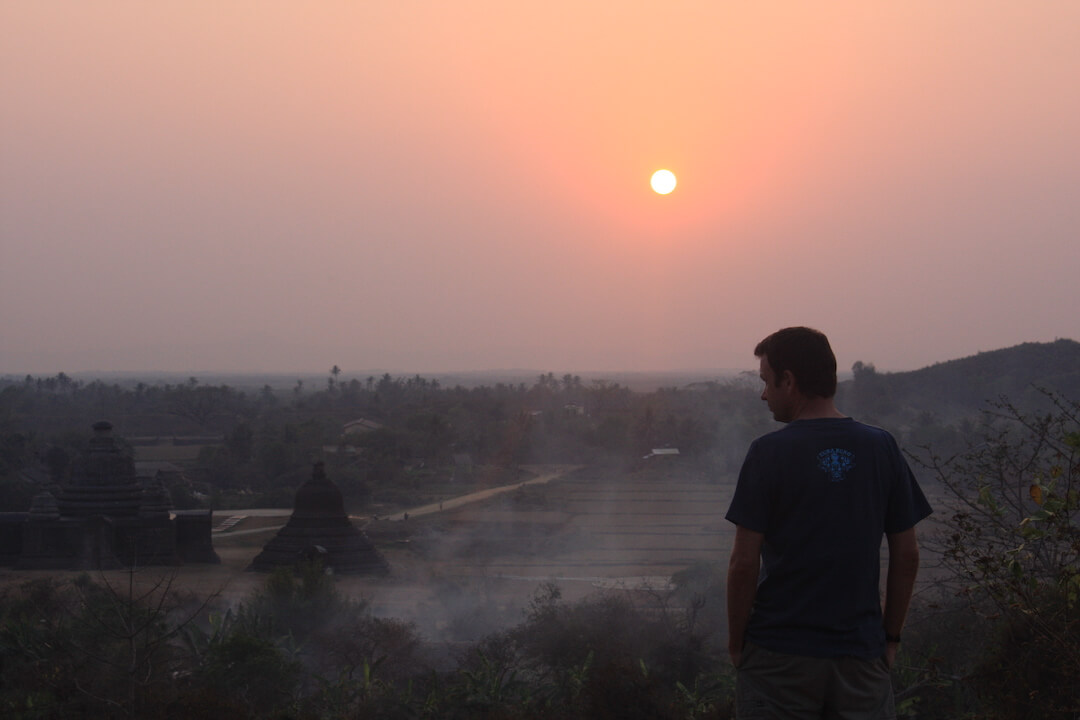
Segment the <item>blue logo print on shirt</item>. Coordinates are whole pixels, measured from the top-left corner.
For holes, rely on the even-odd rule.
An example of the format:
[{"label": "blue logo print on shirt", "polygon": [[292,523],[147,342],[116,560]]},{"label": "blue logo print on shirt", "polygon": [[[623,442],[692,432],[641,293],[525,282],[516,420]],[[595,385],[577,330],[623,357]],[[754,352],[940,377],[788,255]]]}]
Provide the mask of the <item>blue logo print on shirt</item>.
[{"label": "blue logo print on shirt", "polygon": [[849,470],[855,466],[853,453],[846,450],[834,448],[822,451],[818,455],[818,467],[829,475],[831,482],[841,482]]}]

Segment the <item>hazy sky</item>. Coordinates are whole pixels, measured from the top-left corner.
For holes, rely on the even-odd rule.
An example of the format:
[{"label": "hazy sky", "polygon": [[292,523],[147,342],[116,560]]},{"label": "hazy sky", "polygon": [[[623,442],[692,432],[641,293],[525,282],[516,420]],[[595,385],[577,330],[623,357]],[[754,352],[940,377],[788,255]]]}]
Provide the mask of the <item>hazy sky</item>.
[{"label": "hazy sky", "polygon": [[[1080,4],[1072,0],[844,2],[396,0],[392,1],[0,0],[0,373],[101,370],[322,371],[337,363],[347,375],[373,368],[412,372],[518,368],[569,371],[753,368],[753,344],[778,327],[808,323],[829,333],[843,368],[859,359],[895,371],[1030,341],[1080,336]],[[667,197],[651,192],[648,178],[658,167],[674,170],[680,185]]]}]

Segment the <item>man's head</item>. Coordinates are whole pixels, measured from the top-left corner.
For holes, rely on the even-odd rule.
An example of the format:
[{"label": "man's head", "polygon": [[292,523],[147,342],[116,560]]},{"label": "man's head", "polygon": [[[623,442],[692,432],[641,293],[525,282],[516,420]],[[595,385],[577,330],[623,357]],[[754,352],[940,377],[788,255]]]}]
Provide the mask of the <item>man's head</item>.
[{"label": "man's head", "polygon": [[757,345],[754,351],[755,356],[762,359],[771,369],[774,383],[779,386],[784,380],[789,372],[799,393],[810,398],[832,398],[835,394],[837,385],[836,360],[826,335],[817,330],[805,327],[789,327],[778,331],[768,336]]}]

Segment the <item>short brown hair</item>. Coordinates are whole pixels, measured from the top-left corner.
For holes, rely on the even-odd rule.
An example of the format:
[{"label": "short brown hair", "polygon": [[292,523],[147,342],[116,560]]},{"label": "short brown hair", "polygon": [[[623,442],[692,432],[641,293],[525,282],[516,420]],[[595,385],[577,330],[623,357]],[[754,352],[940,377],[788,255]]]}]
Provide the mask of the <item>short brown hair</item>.
[{"label": "short brown hair", "polygon": [[754,350],[755,357],[765,357],[778,380],[786,370],[794,376],[798,389],[807,396],[829,398],[835,395],[837,384],[836,359],[826,336],[818,330],[806,327],[788,327],[773,333],[759,343]]}]

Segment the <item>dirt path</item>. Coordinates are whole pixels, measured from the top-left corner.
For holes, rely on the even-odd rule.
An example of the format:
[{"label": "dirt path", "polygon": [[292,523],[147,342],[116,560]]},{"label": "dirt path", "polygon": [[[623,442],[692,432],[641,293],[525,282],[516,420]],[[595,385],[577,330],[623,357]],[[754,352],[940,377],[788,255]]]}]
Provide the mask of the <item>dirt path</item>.
[{"label": "dirt path", "polygon": [[[475,502],[487,499],[529,485],[545,484],[575,470],[580,469],[582,465],[545,465],[541,466],[521,466],[521,470],[536,473],[536,477],[524,481],[474,492],[447,499],[441,502],[424,505],[397,512],[378,519],[392,521],[402,521],[409,517],[417,517],[457,508]],[[214,532],[214,537],[232,537],[276,531],[283,527],[292,511],[288,509],[252,509],[236,511],[223,519],[232,515],[258,517],[284,517],[283,522],[250,529]],[[367,515],[352,515],[350,519],[361,521],[369,519]]]},{"label": "dirt path", "polygon": [[545,484],[570,472],[585,467],[580,465],[548,465],[543,466],[520,466],[524,470],[537,473],[536,477],[524,481],[474,492],[448,499],[444,501],[416,507],[381,518],[392,521],[400,521],[408,517],[412,517],[431,514],[460,507],[464,505],[493,497],[528,485]]}]

